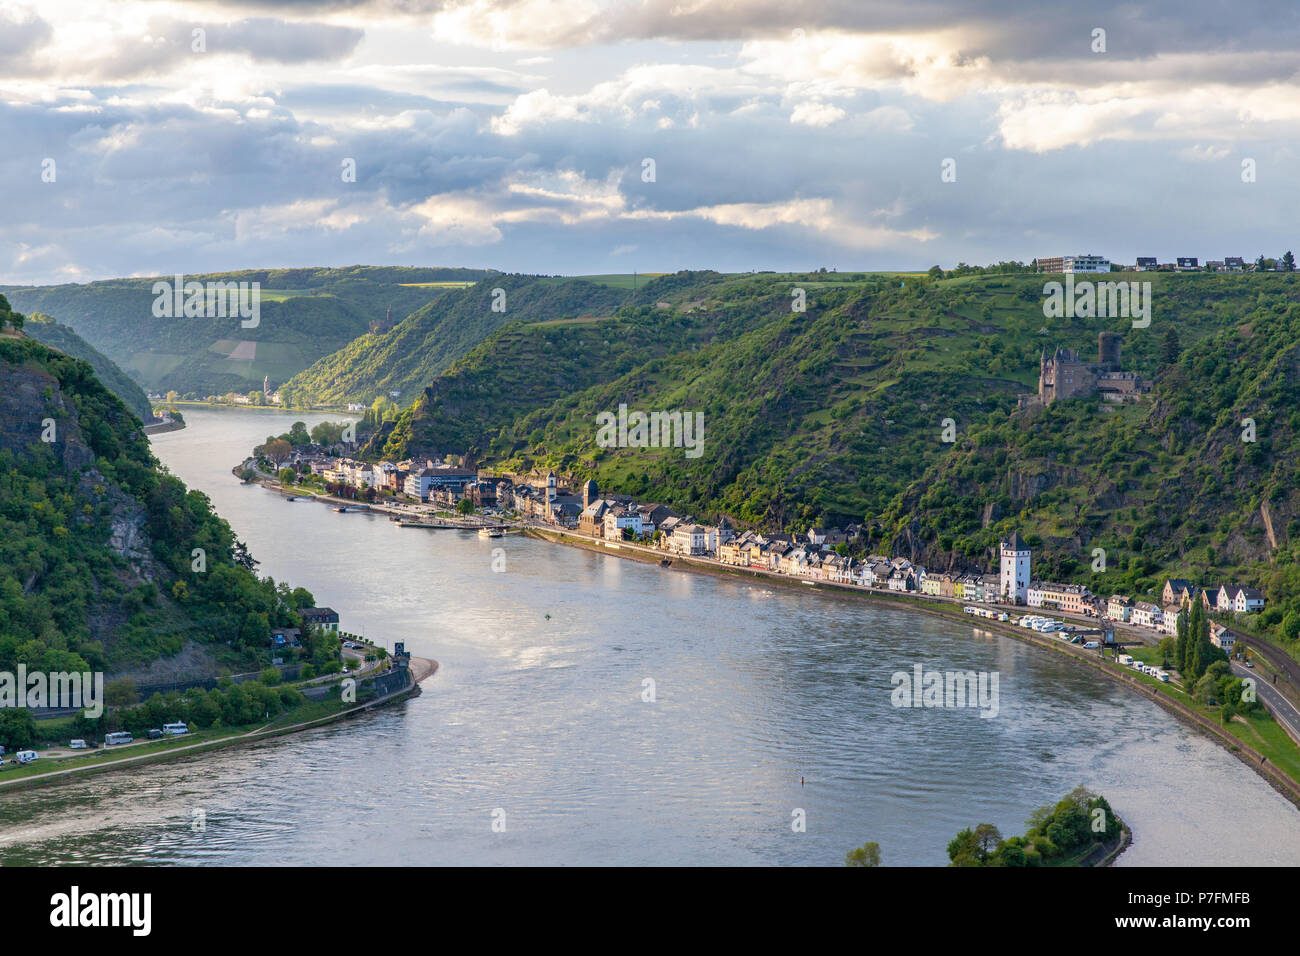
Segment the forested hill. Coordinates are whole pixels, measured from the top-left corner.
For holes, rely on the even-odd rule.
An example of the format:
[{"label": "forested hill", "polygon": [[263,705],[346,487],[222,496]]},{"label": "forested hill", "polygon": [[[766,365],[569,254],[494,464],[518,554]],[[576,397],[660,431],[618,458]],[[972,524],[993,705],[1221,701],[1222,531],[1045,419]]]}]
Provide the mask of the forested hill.
[{"label": "forested hill", "polygon": [[23,329],[28,335],[44,344],[90,364],[100,382],[118,397],[145,423],[152,418],[152,407],[144,390],[121,369],[117,364],[94,348],[77,334],[70,326],[65,325],[42,313],[32,313],[27,319]]},{"label": "forested hill", "polygon": [[12,671],[19,662],[33,669],[148,673],[151,666],[184,653],[191,674],[210,677],[220,665],[236,670],[266,660],[270,626],[298,624],[293,608],[312,605],[311,595],[255,576],[251,560],[206,498],[161,469],[153,458],[139,420],[97,380],[90,365],[5,327],[14,321],[8,303],[0,295],[0,670]]},{"label": "forested hill", "polygon": [[[648,304],[620,310],[609,318],[509,325],[433,380],[416,405],[382,430],[367,451],[375,456],[463,454],[478,463],[513,471],[552,468],[575,482],[594,476],[602,488],[675,505],[681,511],[774,530],[865,521],[871,546],[904,554],[938,567],[987,566],[998,537],[1016,528],[1040,546],[1043,574],[1091,574],[1092,549],[1106,546],[1113,584],[1176,567],[1216,575],[1271,559],[1300,537],[1294,468],[1300,452],[1295,384],[1298,282],[1291,274],[1148,274],[1108,276],[1153,282],[1151,326],[1133,329],[1131,319],[1044,318],[1042,275],[942,278],[831,275],[666,276]],[[1142,402],[1116,409],[1092,397],[1019,411],[1016,395],[1036,391],[1041,351],[1073,347],[1093,361],[1103,329],[1122,334],[1123,368],[1154,384]],[[624,404],[631,410],[702,412],[706,436],[701,457],[688,459],[680,448],[598,448],[596,416]],[[1242,418],[1254,418],[1259,441],[1242,442]],[[792,311],[792,287],[807,295],[807,311]],[[952,442],[943,441],[945,419],[952,419]]]},{"label": "forested hill", "polygon": [[396,400],[403,405],[458,359],[506,324],[552,320],[566,317],[607,316],[629,301],[629,291],[580,280],[516,275],[497,275],[469,289],[450,291],[416,311],[390,331],[363,336],[292,378],[280,392],[285,402],[305,404],[359,402],[369,405],[376,398],[396,392]]},{"label": "forested hill", "polygon": [[19,312],[44,312],[72,328],[90,344],[118,364],[142,386],[162,393],[173,389],[192,397],[259,390],[268,376],[274,389],[316,361],[384,322],[390,307],[394,324],[446,292],[489,275],[486,269],[357,267],[255,270],[183,277],[189,282],[260,282],[260,314],[257,326],[244,328],[240,318],[171,318],[154,316],[154,282],[174,282],[174,277],[119,279],[72,285],[0,288]]}]

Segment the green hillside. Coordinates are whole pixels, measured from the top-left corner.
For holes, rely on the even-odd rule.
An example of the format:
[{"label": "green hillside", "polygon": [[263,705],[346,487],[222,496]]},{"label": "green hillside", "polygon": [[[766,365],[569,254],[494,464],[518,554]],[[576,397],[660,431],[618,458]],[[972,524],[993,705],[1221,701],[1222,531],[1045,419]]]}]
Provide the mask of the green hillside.
[{"label": "green hillside", "polygon": [[[497,329],[511,323],[539,321],[568,317],[610,315],[628,300],[630,292],[589,282],[513,275],[497,275],[469,289],[448,291],[383,334],[366,334],[334,354],[328,355],[290,380],[280,392],[286,402],[304,404],[359,402],[368,404],[375,398],[396,391],[402,404]],[[493,309],[494,300],[504,303],[504,311]],[[504,291],[504,300],[493,292],[497,289]]]},{"label": "green hillside", "polygon": [[[706,346],[714,337],[738,334],[745,317],[727,312],[685,314],[646,307],[624,307],[607,317],[550,318],[531,322],[515,322],[497,331],[444,372],[394,421],[386,422],[372,438],[364,453],[387,457],[441,457],[449,452],[474,457],[492,452],[498,455],[526,448],[532,436],[529,415],[596,384],[610,381],[649,363]],[[609,305],[600,289],[579,281],[561,286],[553,280],[544,280],[565,291],[566,309],[575,311],[574,298]],[[678,281],[654,280],[648,287],[647,301],[679,294]],[[714,273],[693,275],[689,288],[695,290],[721,279]],[[539,301],[554,304],[544,314],[564,311],[551,298],[544,298]],[[500,435],[491,449],[487,449],[483,436]]]},{"label": "green hillside", "polygon": [[[1042,548],[1042,572],[1091,580],[1092,548],[1106,547],[1111,584],[1146,585],[1163,569],[1181,568],[1197,579],[1241,572],[1244,580],[1263,580],[1254,565],[1277,555],[1300,530],[1293,471],[1300,440],[1293,432],[1297,287],[1294,275],[1152,274],[1107,277],[1151,281],[1154,305],[1150,327],[1133,329],[1130,319],[1044,318],[1042,275],[1003,275],[934,280],[875,276],[725,276],[709,273],[666,276],[648,283],[645,303],[598,322],[555,322],[505,328],[434,380],[415,407],[385,428],[367,451],[374,455],[459,454],[512,471],[549,467],[574,480],[595,477],[602,487],[676,505],[683,511],[769,529],[865,522],[870,547],[890,549],[938,567],[987,565],[996,539],[1014,526]],[[1090,398],[1019,410],[1016,395],[1036,390],[1041,351],[1066,346],[1094,360],[1100,330],[1122,334],[1123,368],[1154,384],[1143,402],[1117,408]],[[633,410],[703,412],[706,424],[703,455],[691,460],[678,448],[598,448],[596,416],[622,404]],[[1242,443],[1240,420],[1254,417],[1260,440]],[[791,287],[807,290],[807,312],[791,312]],[[952,419],[955,442],[943,442],[944,419]]]},{"label": "green hillside", "polygon": [[260,321],[256,328],[243,328],[239,318],[160,318],[153,315],[154,282],[174,277],[118,279],[79,285],[0,288],[19,311],[46,313],[74,329],[83,339],[116,363],[144,387],[161,392],[173,390],[198,396],[260,389],[266,376],[275,387],[383,321],[390,306],[394,323],[453,288],[429,283],[475,281],[488,274],[485,270],[353,266],[335,269],[256,270],[184,277],[188,280],[260,282]]},{"label": "green hillside", "polygon": [[[97,380],[90,365],[20,334],[2,331],[14,314],[0,295],[0,670],[12,672],[19,662],[43,671],[104,671],[110,675],[133,671],[189,650],[188,660],[245,669],[266,660],[270,626],[297,624],[294,608],[312,604],[311,594],[255,576],[252,561],[227,524],[212,512],[208,499],[158,468],[138,419]],[[203,569],[196,569],[196,548],[203,554]]]},{"label": "green hillside", "polygon": [[[1298,600],[1294,559],[1300,558],[1300,303],[1300,286],[1291,275],[1232,278],[1242,295],[1217,302],[1218,329],[1185,346],[1172,345],[1155,365],[1153,394],[1141,403],[1112,409],[1096,399],[1076,400],[974,422],[961,441],[883,512],[882,516],[897,545],[906,541],[934,562],[986,559],[999,536],[1015,526],[1041,553],[1036,570],[1044,576],[1080,580],[1101,594],[1114,589],[1143,592],[1164,574],[1205,582],[1259,582],[1273,605],[1265,620],[1276,620]],[[1095,548],[1105,550],[1106,572],[1092,571]],[[1253,420],[1255,441],[1244,423]],[[1171,325],[1185,343],[1184,328]]]},{"label": "green hillside", "polygon": [[152,407],[145,392],[111,360],[92,347],[71,328],[42,313],[34,313],[27,317],[24,332],[41,343],[90,364],[100,382],[127,405],[141,420],[146,422],[152,418]]}]

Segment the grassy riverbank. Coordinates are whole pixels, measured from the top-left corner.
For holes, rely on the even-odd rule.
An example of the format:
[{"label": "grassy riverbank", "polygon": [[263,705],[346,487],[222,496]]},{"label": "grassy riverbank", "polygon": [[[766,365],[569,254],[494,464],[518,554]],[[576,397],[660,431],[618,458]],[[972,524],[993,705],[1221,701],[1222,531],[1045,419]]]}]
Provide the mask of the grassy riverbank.
[{"label": "grassy riverbank", "polygon": [[152,763],[200,754],[219,748],[249,744],[326,725],[420,693],[420,682],[436,673],[438,662],[420,658],[411,658],[411,683],[407,687],[388,695],[359,703],[345,702],[339,698],[305,702],[282,713],[272,720],[236,727],[210,728],[179,736],[89,751],[76,751],[54,757],[43,757],[32,763],[19,766],[8,765],[0,774],[0,793],[75,780],[86,774],[128,769]]}]

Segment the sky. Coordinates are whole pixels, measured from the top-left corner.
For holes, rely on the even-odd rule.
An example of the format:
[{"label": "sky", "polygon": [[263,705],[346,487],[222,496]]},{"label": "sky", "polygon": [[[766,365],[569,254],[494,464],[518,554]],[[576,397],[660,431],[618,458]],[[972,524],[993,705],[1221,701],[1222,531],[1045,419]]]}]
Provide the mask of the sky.
[{"label": "sky", "polygon": [[1139,255],[1270,258],[1300,244],[1300,4],[1246,0],[1060,3],[1016,0],[260,0],[200,3],[165,0],[0,0],[0,284],[36,284],[251,268],[363,264],[482,267],[542,274],[832,269],[905,270],[1087,252],[1130,263]]}]

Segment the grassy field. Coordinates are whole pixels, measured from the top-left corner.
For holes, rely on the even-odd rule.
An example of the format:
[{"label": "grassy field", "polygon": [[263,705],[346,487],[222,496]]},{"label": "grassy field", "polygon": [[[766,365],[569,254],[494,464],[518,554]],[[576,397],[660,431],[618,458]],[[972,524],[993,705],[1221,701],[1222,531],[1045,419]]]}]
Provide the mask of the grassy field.
[{"label": "grassy field", "polygon": [[634,288],[641,288],[650,280],[668,273],[629,273],[623,274],[588,275],[546,278],[541,281],[549,284],[560,285],[575,279],[609,287],[617,289],[625,289],[630,291]]},{"label": "grassy field", "polygon": [[[332,716],[351,705],[336,699],[308,701],[279,715],[269,723],[260,722],[234,727],[214,727],[179,736],[78,752],[56,757],[41,756],[37,761],[24,765],[5,764],[0,770],[0,783],[66,769],[97,766],[128,757],[157,756],[179,748],[202,743],[211,743],[233,739],[257,730],[273,730]],[[71,718],[57,718],[48,724],[65,724],[70,732]],[[44,734],[48,729],[42,725],[41,729]]]}]

